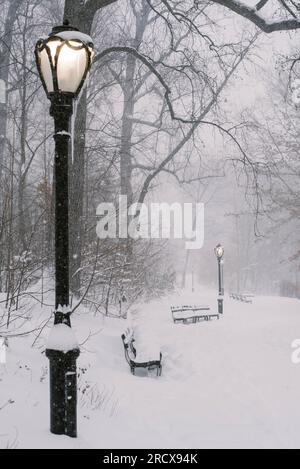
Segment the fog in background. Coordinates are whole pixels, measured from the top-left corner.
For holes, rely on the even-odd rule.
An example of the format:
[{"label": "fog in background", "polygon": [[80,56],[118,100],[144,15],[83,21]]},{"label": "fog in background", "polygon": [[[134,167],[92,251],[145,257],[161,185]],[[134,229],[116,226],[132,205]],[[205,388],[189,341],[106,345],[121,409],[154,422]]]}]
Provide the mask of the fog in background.
[{"label": "fog in background", "polygon": [[[185,11],[185,19],[180,21],[159,2],[120,0],[104,8],[97,8],[98,2],[79,2],[20,0],[8,1],[2,0],[1,79],[3,94],[0,112],[1,136],[1,191],[0,290],[7,295],[5,307],[15,309],[19,296],[38,282],[42,289],[53,288],[53,235],[54,231],[53,198],[53,123],[49,115],[49,105],[38,77],[33,53],[36,41],[50,32],[53,25],[61,23],[64,13],[75,26],[94,37],[96,57],[88,84],[78,103],[73,125],[73,154],[70,158],[70,216],[71,282],[74,301],[80,298],[92,309],[107,314],[115,308],[118,312],[120,298],[125,295],[130,306],[144,297],[159,296],[175,288],[193,283],[217,286],[217,265],[213,249],[220,241],[225,249],[225,284],[227,291],[300,297],[299,274],[299,111],[293,97],[293,83],[297,78],[297,65],[291,73],[291,65],[300,48],[296,31],[263,34],[249,21],[211,2],[180,2],[177,6]],[[126,195],[129,202],[192,202],[205,204],[205,241],[202,250],[187,252],[183,241],[98,240],[96,234],[96,209],[100,202],[117,202],[119,195]],[[268,10],[276,18],[279,13],[270,3]],[[78,15],[76,8],[85,8],[85,14]]]}]

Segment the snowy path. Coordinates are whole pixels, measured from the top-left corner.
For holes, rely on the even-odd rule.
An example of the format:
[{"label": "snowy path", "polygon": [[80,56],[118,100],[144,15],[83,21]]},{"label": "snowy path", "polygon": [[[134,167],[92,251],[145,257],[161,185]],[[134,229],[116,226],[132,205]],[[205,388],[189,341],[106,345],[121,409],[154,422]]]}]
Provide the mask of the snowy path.
[{"label": "snowy path", "polygon": [[[8,440],[11,445],[16,434],[18,447],[29,447],[152,448],[250,447],[273,448],[300,447],[300,434],[299,430],[300,410],[298,405],[300,386],[300,367],[291,363],[291,342],[300,337],[300,301],[280,298],[257,298],[252,306],[226,299],[225,314],[223,320],[191,325],[173,325],[169,308],[172,303],[208,303],[216,307],[216,298],[214,292],[201,291],[197,294],[168,299],[143,306],[143,324],[157,339],[163,354],[163,375],[160,379],[131,376],[124,358],[120,335],[125,327],[124,321],[79,318],[75,321],[80,342],[87,337],[89,330],[100,332],[84,344],[79,366],[89,368],[80,379],[79,439],[75,441],[48,435],[48,384],[42,373],[42,367],[47,367],[47,361],[35,350],[27,349],[27,340],[15,341],[10,355],[7,374],[0,373],[0,406],[9,399],[16,401],[0,411],[0,448]],[[29,370],[24,368],[25,360]]]}]

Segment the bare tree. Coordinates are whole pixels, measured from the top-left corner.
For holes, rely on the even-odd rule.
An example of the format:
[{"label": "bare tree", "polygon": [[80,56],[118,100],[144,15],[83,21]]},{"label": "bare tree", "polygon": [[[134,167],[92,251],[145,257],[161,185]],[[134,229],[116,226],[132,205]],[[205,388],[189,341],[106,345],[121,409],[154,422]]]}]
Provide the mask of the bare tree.
[{"label": "bare tree", "polygon": [[[0,177],[1,177],[3,169],[5,151],[7,127],[7,110],[8,88],[8,82],[11,50],[14,31],[14,25],[18,16],[18,12],[23,0],[15,0],[10,2],[8,7],[1,38],[0,41],[1,46],[0,53],[0,84],[1,88],[0,111]],[[5,1],[1,1],[1,7],[4,8]]]}]

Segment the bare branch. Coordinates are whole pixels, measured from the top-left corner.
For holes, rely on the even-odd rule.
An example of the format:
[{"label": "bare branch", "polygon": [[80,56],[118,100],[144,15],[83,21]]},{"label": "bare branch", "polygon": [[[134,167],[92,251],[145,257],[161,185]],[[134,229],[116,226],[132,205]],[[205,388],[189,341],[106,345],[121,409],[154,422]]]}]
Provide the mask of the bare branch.
[{"label": "bare branch", "polygon": [[259,11],[267,4],[269,0],[261,0],[256,6],[256,10]]},{"label": "bare branch", "polygon": [[[257,12],[257,8],[252,8],[234,0],[213,0],[213,3],[219,4],[232,11],[249,20],[257,26],[263,31],[267,33],[271,33],[277,31],[291,30],[300,29],[300,20],[295,18],[291,19],[284,19],[280,21],[269,22],[260,16]],[[258,4],[261,5],[262,1]]]}]

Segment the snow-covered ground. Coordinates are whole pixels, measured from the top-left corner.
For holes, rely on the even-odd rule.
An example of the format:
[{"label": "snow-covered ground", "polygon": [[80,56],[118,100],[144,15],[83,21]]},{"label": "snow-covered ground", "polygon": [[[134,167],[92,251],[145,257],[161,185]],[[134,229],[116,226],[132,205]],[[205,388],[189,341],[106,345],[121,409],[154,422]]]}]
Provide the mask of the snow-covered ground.
[{"label": "snow-covered ground", "polygon": [[48,430],[49,421],[47,360],[42,352],[44,340],[39,340],[33,349],[31,337],[11,339],[6,365],[0,365],[0,447],[35,448],[249,448],[300,448],[299,421],[300,365],[291,364],[292,342],[300,337],[300,301],[282,298],[257,297],[251,306],[225,298],[225,316],[219,321],[186,325],[173,325],[169,306],[181,304],[210,304],[213,309],[217,309],[215,292],[199,288],[195,294],[183,293],[138,307],[133,315],[133,322],[138,321],[145,333],[160,345],[163,356],[163,373],[161,378],[132,376],[125,360],[120,335],[128,325],[124,320],[93,317],[85,313],[76,315],[72,320],[81,346],[79,390],[79,438],[75,440],[51,435]]}]

